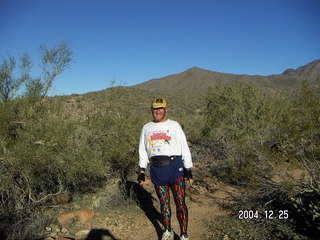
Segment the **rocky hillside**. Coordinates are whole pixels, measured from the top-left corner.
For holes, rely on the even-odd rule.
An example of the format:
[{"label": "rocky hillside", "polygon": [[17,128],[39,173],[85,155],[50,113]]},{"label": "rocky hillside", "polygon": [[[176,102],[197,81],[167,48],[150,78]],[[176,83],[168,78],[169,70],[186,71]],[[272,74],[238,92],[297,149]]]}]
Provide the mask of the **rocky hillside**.
[{"label": "rocky hillside", "polygon": [[320,60],[316,60],[306,65],[300,67],[295,70],[293,69],[288,69],[281,74],[265,76],[257,75],[242,75],[222,73],[217,72],[194,67],[187,70],[181,73],[175,74],[160,78],[150,80],[146,82],[133,86],[133,87],[147,90],[164,92],[172,94],[202,94],[207,92],[208,87],[213,86],[233,86],[241,84],[248,84],[259,87],[275,90],[283,90],[294,89],[300,86],[300,81],[307,80],[312,84],[319,85],[320,81]]},{"label": "rocky hillside", "polygon": [[316,60],[304,66],[302,66],[296,69],[289,69],[285,71],[284,72],[282,75],[298,77],[299,78],[303,78],[306,80],[310,81],[311,83],[319,85],[320,81],[320,60]]}]

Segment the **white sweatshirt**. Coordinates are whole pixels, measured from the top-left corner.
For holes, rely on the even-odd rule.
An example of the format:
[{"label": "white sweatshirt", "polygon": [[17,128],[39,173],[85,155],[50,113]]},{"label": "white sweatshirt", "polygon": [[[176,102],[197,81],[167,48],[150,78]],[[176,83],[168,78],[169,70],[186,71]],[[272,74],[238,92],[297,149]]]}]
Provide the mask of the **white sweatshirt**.
[{"label": "white sweatshirt", "polygon": [[164,156],[181,155],[185,168],[189,169],[193,167],[191,155],[189,147],[188,148],[186,137],[181,127],[178,122],[168,119],[167,121],[158,123],[150,122],[144,125],[140,136],[139,149],[139,164],[140,168],[146,168],[149,162],[149,159],[154,156]]}]

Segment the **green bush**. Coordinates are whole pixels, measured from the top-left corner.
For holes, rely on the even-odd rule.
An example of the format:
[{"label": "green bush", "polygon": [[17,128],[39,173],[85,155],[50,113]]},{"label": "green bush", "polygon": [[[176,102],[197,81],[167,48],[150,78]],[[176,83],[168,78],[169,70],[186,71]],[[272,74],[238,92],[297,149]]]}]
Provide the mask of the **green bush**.
[{"label": "green bush", "polygon": [[297,231],[305,235],[314,238],[312,239],[317,239],[320,233],[320,208],[319,204],[320,200],[320,190],[319,181],[315,182],[311,181],[312,182],[303,183],[300,187],[299,192],[293,196],[290,200],[290,204],[292,207],[294,213],[292,217],[295,223],[295,227]]},{"label": "green bush", "polygon": [[220,87],[210,88],[208,92],[206,108],[206,126],[202,133],[210,139],[220,139],[224,141],[230,141],[244,139],[245,140],[249,137],[254,137],[261,145],[267,138],[269,133],[272,129],[272,120],[278,113],[278,102],[275,101],[273,96],[269,96],[267,93],[255,88],[251,86],[244,85],[239,87]]},{"label": "green bush", "polygon": [[259,224],[255,224],[254,220],[240,220],[235,216],[217,216],[207,223],[208,231],[202,239],[211,240],[221,239],[226,240],[256,240],[254,239],[267,240],[278,239],[275,234],[271,234],[269,230],[265,225]]},{"label": "green bush", "polygon": [[269,174],[269,166],[264,151],[265,146],[264,144],[267,140],[271,139],[275,130],[275,124],[272,120],[278,115],[279,105],[275,98],[262,91],[251,86],[242,86],[238,87],[217,87],[209,89],[205,114],[206,118],[206,124],[202,130],[203,138],[214,143],[221,146],[224,152],[223,157],[218,157],[217,162],[212,167],[212,174],[234,184],[244,184],[257,181],[257,178],[263,177]]},{"label": "green bush", "polygon": [[[261,211],[270,210],[276,211],[285,209],[289,210],[290,217],[289,221],[264,221],[260,223],[281,239],[316,239],[320,230],[319,222],[320,210],[318,205],[319,199],[319,183],[320,169],[319,165],[320,117],[319,88],[311,89],[307,82],[303,82],[300,91],[292,96],[270,96],[263,92],[252,87],[244,86],[236,88],[210,88],[207,99],[207,106],[205,114],[207,124],[202,131],[203,137],[214,145],[222,147],[223,156],[217,157],[211,165],[211,174],[229,183],[246,186],[244,195],[235,200],[235,204],[231,208],[231,212],[236,215],[240,209],[252,209]],[[290,168],[303,168],[310,182],[304,182],[293,178],[289,181],[275,183],[270,179],[280,168],[282,173],[290,172]]]},{"label": "green bush", "polygon": [[126,93],[126,89],[122,88],[112,88],[106,100],[107,104],[102,107],[94,114],[90,118],[89,128],[93,135],[92,141],[94,141],[101,150],[104,161],[108,163],[114,173],[118,174],[120,177],[125,179],[137,169],[138,155],[138,146],[139,138],[142,126],[147,119],[147,115],[139,114],[137,111],[135,101],[130,102]]},{"label": "green bush", "polygon": [[[22,99],[7,103],[0,103],[0,107],[3,113],[0,118],[1,122],[0,153],[0,170],[1,174],[0,187],[0,217],[4,222],[8,222],[17,229],[23,229],[23,219],[31,217],[34,212],[38,211],[41,207],[50,202],[51,197],[59,193],[69,190],[76,192],[90,191],[97,187],[102,185],[110,176],[110,166],[105,162],[101,156],[101,152],[96,151],[95,147],[89,144],[92,138],[92,134],[79,126],[78,122],[68,119],[59,118],[45,102],[30,102],[26,99]],[[18,233],[11,228],[7,230],[13,236]],[[16,226],[19,222],[21,225]],[[17,238],[23,239],[21,236]]]},{"label": "green bush", "polygon": [[297,159],[302,162],[304,158],[309,160],[307,161],[318,162],[320,158],[320,94],[318,88],[311,89],[307,82],[303,82],[299,93],[291,101],[287,109],[282,114],[278,122],[278,131],[276,136],[281,143],[281,149],[283,156],[290,160],[291,159]]}]

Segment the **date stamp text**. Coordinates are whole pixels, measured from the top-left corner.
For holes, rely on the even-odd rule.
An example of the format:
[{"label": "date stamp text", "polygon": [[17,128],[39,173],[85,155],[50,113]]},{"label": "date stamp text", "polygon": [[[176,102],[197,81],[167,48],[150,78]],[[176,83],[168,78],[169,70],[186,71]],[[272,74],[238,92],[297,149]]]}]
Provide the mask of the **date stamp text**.
[{"label": "date stamp text", "polygon": [[289,211],[287,210],[276,210],[278,211],[270,210],[261,211],[253,210],[239,210],[238,214],[238,218],[242,220],[259,219],[267,219],[272,220],[276,219],[283,220],[289,219]]}]

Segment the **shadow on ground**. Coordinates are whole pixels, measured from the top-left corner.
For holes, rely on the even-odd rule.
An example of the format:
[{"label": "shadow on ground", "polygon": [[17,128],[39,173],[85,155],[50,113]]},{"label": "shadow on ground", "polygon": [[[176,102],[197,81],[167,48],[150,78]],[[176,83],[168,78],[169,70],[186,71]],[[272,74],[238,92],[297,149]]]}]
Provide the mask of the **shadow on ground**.
[{"label": "shadow on ground", "polygon": [[155,198],[150,193],[137,183],[130,181],[126,181],[123,183],[125,188],[126,192],[127,195],[136,201],[139,206],[143,211],[149,220],[153,225],[157,233],[158,238],[161,239],[162,233],[163,235],[163,230],[160,225],[162,221],[162,217],[160,213],[158,212],[153,204],[153,200],[155,200]]},{"label": "shadow on ground", "polygon": [[89,233],[87,237],[86,236],[85,240],[104,240],[106,236],[107,237],[111,237],[107,239],[114,240],[119,240],[119,239],[113,236],[109,230],[105,229],[92,229]]}]

